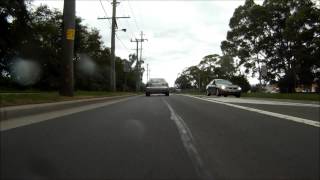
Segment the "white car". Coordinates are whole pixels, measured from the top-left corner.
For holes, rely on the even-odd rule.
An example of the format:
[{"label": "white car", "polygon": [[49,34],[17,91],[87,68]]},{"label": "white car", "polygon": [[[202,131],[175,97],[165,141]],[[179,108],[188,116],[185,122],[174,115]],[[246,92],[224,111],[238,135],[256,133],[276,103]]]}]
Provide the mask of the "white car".
[{"label": "white car", "polygon": [[219,96],[224,95],[222,96],[235,95],[236,97],[240,97],[241,95],[241,87],[237,85],[235,85],[229,81],[228,80],[220,79],[213,79],[206,87],[206,92],[209,97],[212,94]]},{"label": "white car", "polygon": [[150,96],[152,94],[166,94],[164,95],[169,96],[169,88],[168,83],[164,80],[166,79],[158,78],[153,78],[151,79],[150,79],[146,86],[145,92],[146,96]]}]

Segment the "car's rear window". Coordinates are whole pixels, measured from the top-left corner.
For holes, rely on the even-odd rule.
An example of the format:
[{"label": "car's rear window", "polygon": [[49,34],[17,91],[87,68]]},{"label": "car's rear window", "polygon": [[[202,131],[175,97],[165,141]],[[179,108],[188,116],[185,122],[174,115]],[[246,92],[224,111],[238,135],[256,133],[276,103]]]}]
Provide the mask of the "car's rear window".
[{"label": "car's rear window", "polygon": [[231,85],[233,84],[229,81],[227,80],[216,80],[217,85],[218,84],[222,84]]},{"label": "car's rear window", "polygon": [[148,82],[150,83],[154,83],[152,84],[157,83],[165,83],[167,82],[163,79],[159,79],[161,78],[157,79],[152,79]]}]

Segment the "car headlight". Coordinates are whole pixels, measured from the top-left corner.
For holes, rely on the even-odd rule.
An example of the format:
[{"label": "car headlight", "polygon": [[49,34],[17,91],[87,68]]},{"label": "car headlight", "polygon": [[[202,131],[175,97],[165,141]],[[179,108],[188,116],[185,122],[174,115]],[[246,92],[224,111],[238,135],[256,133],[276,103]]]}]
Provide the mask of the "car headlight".
[{"label": "car headlight", "polygon": [[223,84],[221,87],[221,89],[225,89],[226,88]]},{"label": "car headlight", "polygon": [[240,87],[238,87],[238,90],[242,90],[242,88]]}]

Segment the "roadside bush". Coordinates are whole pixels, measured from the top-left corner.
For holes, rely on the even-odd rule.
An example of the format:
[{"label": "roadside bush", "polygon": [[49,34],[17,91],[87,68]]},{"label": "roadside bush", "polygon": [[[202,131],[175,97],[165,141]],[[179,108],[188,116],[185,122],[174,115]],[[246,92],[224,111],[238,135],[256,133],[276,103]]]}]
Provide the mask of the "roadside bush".
[{"label": "roadside bush", "polygon": [[251,88],[251,87],[247,79],[244,75],[241,75],[237,76],[232,76],[230,80],[233,83],[240,86],[242,88],[242,92],[248,92]]},{"label": "roadside bush", "polygon": [[279,87],[280,93],[294,93],[295,91],[295,74],[291,73],[287,73],[289,74],[286,74],[283,78],[279,79],[278,85]]}]

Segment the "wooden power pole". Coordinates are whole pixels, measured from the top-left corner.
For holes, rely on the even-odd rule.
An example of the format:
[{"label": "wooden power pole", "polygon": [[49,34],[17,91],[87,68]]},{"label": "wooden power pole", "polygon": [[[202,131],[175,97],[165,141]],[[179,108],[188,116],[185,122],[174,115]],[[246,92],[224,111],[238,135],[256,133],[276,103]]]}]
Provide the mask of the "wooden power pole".
[{"label": "wooden power pole", "polygon": [[74,94],[74,82],[73,63],[74,53],[73,55],[74,48],[75,26],[75,0],[64,0],[63,19],[63,34],[62,55],[62,60],[61,65],[62,68],[60,89],[59,93],[63,96],[73,96]]},{"label": "wooden power pole", "polygon": [[116,34],[117,24],[116,20],[119,18],[131,18],[129,17],[116,17],[116,7],[119,2],[116,1],[118,0],[113,0],[112,3],[112,17],[98,18],[99,19],[110,19],[112,20],[111,29],[111,54],[110,71],[110,85],[111,91],[116,91],[116,79],[115,62],[115,58],[116,60],[115,53],[115,38]]},{"label": "wooden power pole", "polygon": [[[136,52],[136,68],[139,74],[140,69],[139,60],[139,41],[138,39],[132,40],[131,38],[131,42],[135,42],[136,44],[136,50],[135,48]],[[138,80],[136,83],[136,91],[139,91],[140,89],[140,83]],[[139,79],[139,76],[138,77]]]}]

